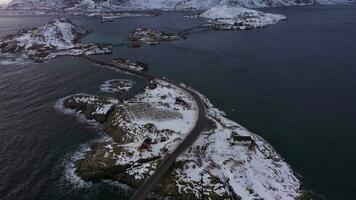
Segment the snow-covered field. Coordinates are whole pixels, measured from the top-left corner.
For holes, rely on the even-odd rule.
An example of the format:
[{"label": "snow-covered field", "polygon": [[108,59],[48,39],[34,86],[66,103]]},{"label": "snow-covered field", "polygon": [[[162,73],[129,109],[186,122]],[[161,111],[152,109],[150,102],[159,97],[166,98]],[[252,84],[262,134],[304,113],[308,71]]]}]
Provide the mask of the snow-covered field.
[{"label": "snow-covered field", "polygon": [[[170,129],[183,135],[189,133],[191,128],[193,128],[196,122],[198,114],[197,106],[192,96],[188,94],[181,89],[164,81],[157,81],[157,88],[151,90],[147,90],[143,93],[139,95],[134,99],[123,103],[127,111],[132,120],[131,122],[140,125],[144,125],[148,123],[153,123],[158,130]],[[147,105],[146,110],[140,105]],[[138,110],[136,108],[138,104]]]}]

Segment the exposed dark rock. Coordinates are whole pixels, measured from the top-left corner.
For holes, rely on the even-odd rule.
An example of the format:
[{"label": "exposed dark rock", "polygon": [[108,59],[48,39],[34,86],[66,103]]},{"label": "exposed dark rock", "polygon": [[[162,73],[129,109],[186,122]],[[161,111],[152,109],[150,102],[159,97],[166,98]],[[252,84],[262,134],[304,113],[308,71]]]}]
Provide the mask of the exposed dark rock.
[{"label": "exposed dark rock", "polygon": [[107,119],[107,116],[111,113],[114,108],[114,104],[118,103],[112,100],[100,97],[97,97],[85,95],[75,95],[77,96],[72,96],[65,99],[64,98],[63,105],[64,107],[70,109],[74,110],[79,113],[84,115],[87,119],[92,120],[94,120],[100,123],[104,123]]},{"label": "exposed dark rock", "polygon": [[[130,164],[121,165],[116,163],[116,158],[108,156],[108,150],[106,147],[107,143],[97,142],[99,143],[94,143],[91,147],[91,149],[83,159],[77,160],[75,164],[76,168],[75,173],[79,176],[86,181],[97,182],[101,180],[108,179],[118,181],[126,184],[133,187],[137,187],[143,182],[139,180],[133,175],[124,172],[129,168],[132,167],[136,164],[140,164],[144,163],[153,162],[156,160],[160,159],[160,157],[154,157],[142,159],[137,160],[135,163]],[[110,146],[113,149],[109,150],[117,155],[125,152],[124,148],[116,147],[113,148]],[[143,175],[148,176],[149,174]]]},{"label": "exposed dark rock", "polygon": [[83,180],[88,181],[96,182],[105,179],[111,179],[121,173],[130,166],[128,165],[116,165],[115,159],[105,157],[106,152],[103,145],[99,143],[93,146],[91,151],[89,156],[88,154],[84,159],[79,160],[75,163],[76,167],[75,173],[83,179]]},{"label": "exposed dark rock", "polygon": [[148,123],[144,125],[144,129],[145,128],[151,133],[156,132],[154,131],[158,131],[157,130],[154,124],[150,123]]}]

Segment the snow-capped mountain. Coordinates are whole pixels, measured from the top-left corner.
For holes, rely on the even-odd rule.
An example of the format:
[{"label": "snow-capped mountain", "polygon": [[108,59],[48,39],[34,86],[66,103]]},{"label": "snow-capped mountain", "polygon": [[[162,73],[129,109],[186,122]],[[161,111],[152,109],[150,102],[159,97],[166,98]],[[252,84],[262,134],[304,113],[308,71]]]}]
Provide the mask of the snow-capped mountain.
[{"label": "snow-capped mountain", "polygon": [[149,10],[153,9],[170,10],[206,10],[218,5],[233,4],[248,8],[274,7],[306,5],[325,4],[330,4],[345,3],[352,0],[13,0],[3,7],[10,9],[54,9],[85,10]]}]

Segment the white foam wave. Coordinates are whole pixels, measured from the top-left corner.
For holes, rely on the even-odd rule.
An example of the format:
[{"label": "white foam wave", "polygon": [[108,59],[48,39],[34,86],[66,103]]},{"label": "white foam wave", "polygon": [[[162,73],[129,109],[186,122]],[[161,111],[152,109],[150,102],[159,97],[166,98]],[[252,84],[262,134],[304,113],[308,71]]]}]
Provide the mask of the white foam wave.
[{"label": "white foam wave", "polygon": [[0,54],[0,65],[8,66],[9,65],[20,65],[28,63],[29,61],[26,57],[19,55],[2,54]]},{"label": "white foam wave", "polygon": [[[92,143],[101,142],[109,142],[113,139],[112,138],[106,135],[102,134],[102,136],[98,139],[92,141],[92,142],[81,145],[78,151],[77,150],[74,154],[67,156],[67,157],[64,162],[64,168],[65,166],[64,175],[65,180],[72,184],[76,189],[87,188],[92,187],[94,183],[85,181],[82,179],[75,173],[76,167],[75,165],[76,161],[83,159],[87,153],[91,150],[91,145]],[[117,183],[120,188],[124,187],[118,184],[120,183]],[[104,181],[102,182],[108,183],[111,181]]]},{"label": "white foam wave", "polygon": [[83,180],[78,176],[76,175],[75,170],[76,170],[75,166],[75,162],[81,159],[83,159],[86,153],[91,150],[90,145],[88,144],[83,144],[82,146],[81,144],[80,150],[74,153],[70,158],[65,160],[64,165],[65,165],[64,176],[66,180],[73,184],[74,188],[87,188],[92,186],[94,184],[91,182],[87,182]]},{"label": "white foam wave", "polygon": [[113,79],[111,80],[106,81],[100,86],[100,90],[103,92],[111,93],[120,92],[127,92],[132,89],[132,88],[135,83],[134,81],[127,79]]}]

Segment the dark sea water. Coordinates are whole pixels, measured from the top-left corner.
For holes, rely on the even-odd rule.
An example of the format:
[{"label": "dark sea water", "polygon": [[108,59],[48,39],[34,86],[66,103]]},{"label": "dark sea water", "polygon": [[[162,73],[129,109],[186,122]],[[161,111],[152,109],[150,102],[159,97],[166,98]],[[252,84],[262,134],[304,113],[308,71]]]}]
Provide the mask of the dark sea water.
[{"label": "dark sea water", "polygon": [[[147,46],[136,49],[117,47],[113,55],[100,57],[122,57],[149,63],[150,72],[168,77],[191,85],[209,98],[215,106],[225,111],[231,118],[269,141],[301,177],[303,187],[329,199],[353,199],[356,186],[356,16],[356,5],[346,6],[312,7],[269,9],[265,11],[285,14],[288,20],[268,28],[256,30],[236,32],[224,32],[198,31],[188,36],[187,40],[165,43],[155,47]],[[66,167],[71,157],[85,144],[103,136],[100,130],[77,120],[75,116],[64,115],[54,108],[56,101],[65,96],[81,92],[92,94],[107,95],[99,91],[100,84],[106,80],[117,78],[128,78],[138,81],[139,86],[144,85],[136,78],[93,65],[80,58],[62,57],[42,64],[8,65],[0,65],[0,199],[127,199],[130,194],[107,184],[94,185],[88,188],[79,188],[65,177]],[[125,40],[128,33],[138,26],[146,26],[155,27],[165,31],[176,32],[189,27],[199,25],[203,21],[183,17],[185,13],[163,13],[161,17],[151,18],[142,17],[118,19],[113,23],[100,24],[93,18],[89,19],[78,17],[73,18],[73,22],[94,31],[84,41],[120,43]],[[0,37],[4,36],[23,28],[37,26],[46,22],[52,17],[8,17],[0,16]]]}]

